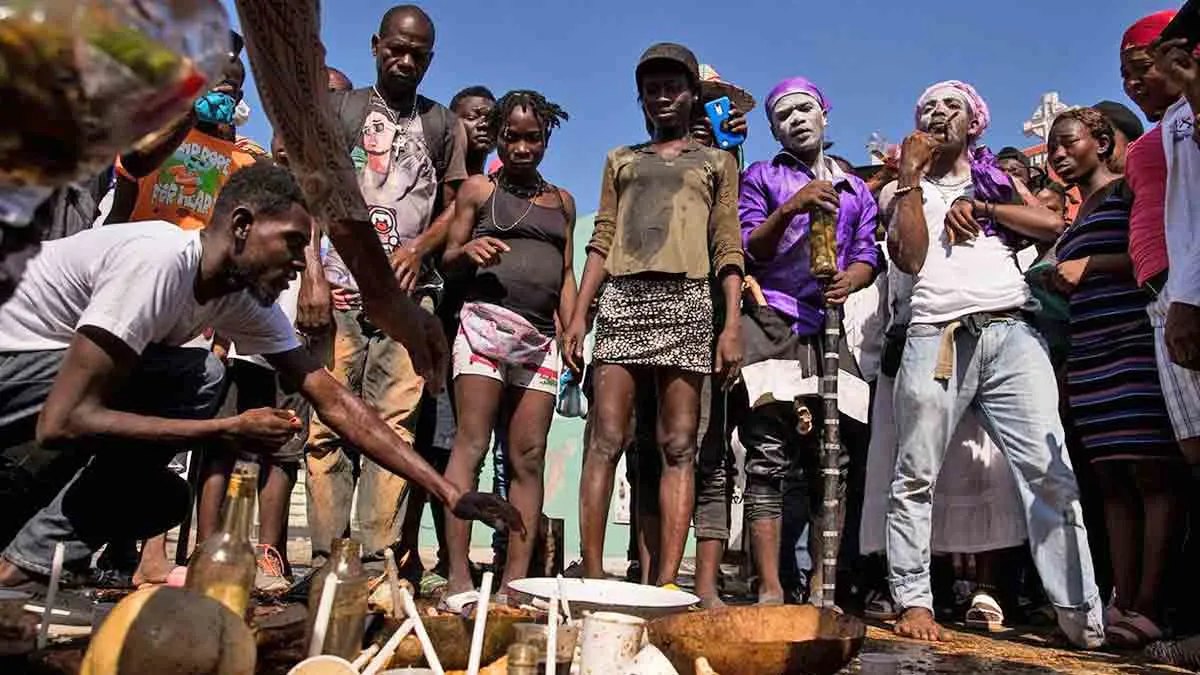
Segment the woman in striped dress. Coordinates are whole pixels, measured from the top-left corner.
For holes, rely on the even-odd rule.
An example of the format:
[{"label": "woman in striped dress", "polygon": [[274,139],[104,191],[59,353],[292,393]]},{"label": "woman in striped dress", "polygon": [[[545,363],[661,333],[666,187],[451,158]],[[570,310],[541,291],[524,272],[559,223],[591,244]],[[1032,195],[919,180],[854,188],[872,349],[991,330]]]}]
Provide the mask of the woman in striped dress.
[{"label": "woman in striped dress", "polygon": [[1072,414],[1085,450],[1096,471],[1103,495],[1114,577],[1114,600],[1109,609],[1107,639],[1113,647],[1135,648],[1160,637],[1158,597],[1168,562],[1180,543],[1176,523],[1185,516],[1179,482],[1182,457],[1173,436],[1157,373],[1152,329],[1145,308],[1146,298],[1134,280],[1128,248],[1131,196],[1121,177],[1110,170],[1107,162],[1114,148],[1114,133],[1107,119],[1093,109],[1064,112],[1054,123],[1048,143],[1051,165],[1061,178],[1079,187],[1084,202],[1074,223],[1062,234],[1058,247],[1053,284],[1070,298],[1070,340],[1067,386]]}]

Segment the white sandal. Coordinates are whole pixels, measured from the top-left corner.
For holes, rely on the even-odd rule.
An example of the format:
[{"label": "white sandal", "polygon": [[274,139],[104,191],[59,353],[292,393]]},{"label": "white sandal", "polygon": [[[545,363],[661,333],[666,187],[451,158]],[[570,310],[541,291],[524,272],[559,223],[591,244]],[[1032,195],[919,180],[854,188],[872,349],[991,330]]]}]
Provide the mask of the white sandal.
[{"label": "white sandal", "polygon": [[1004,620],[1004,613],[998,602],[986,592],[976,592],[971,600],[971,607],[966,611],[965,623],[968,628],[993,632],[1005,631]]}]

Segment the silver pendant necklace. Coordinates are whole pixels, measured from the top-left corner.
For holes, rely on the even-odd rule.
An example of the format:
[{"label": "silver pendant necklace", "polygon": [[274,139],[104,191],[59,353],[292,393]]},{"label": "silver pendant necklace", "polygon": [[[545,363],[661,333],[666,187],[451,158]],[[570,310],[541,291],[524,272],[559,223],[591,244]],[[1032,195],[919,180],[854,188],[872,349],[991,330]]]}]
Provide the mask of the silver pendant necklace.
[{"label": "silver pendant necklace", "polygon": [[410,114],[402,127],[398,117],[387,101],[378,90],[376,85],[372,85],[372,90],[375,96],[379,99],[386,114],[389,119],[397,129],[399,136],[407,137],[409,133],[409,129],[416,117],[417,113],[417,93],[414,91],[412,104]]}]

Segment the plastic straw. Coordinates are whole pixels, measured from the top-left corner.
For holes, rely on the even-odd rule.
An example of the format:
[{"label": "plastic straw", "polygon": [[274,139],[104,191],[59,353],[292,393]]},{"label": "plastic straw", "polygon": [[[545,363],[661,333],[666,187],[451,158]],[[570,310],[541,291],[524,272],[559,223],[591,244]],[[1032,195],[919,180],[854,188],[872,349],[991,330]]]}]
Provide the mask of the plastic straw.
[{"label": "plastic straw", "polygon": [[402,616],[403,612],[403,605],[400,593],[401,588],[398,575],[398,567],[395,558],[394,551],[389,547],[384,549],[385,563],[385,568],[393,605],[393,616],[398,617]]},{"label": "plastic straw", "polygon": [[[558,623],[558,614],[559,598],[557,593],[552,593],[550,599],[550,613],[547,627],[546,656],[546,672],[552,675],[557,672],[557,645]],[[559,579],[561,583],[561,576]]]},{"label": "plastic straw", "polygon": [[558,593],[565,618],[568,625],[572,622],[572,617],[569,602],[566,591],[566,586],[564,578],[562,574],[558,574],[556,578],[557,582]]},{"label": "plastic straw", "polygon": [[64,542],[55,542],[52,560],[51,575],[45,605],[43,609],[37,640],[37,649],[44,649],[48,642],[48,632],[51,621],[53,608],[56,602],[61,576],[65,552]]},{"label": "plastic straw", "polygon": [[415,620],[415,630],[429,668],[434,671],[435,675],[444,675],[444,670],[433,646],[411,594],[405,589],[401,589],[401,597],[404,609],[410,619]]},{"label": "plastic straw", "polygon": [[326,578],[322,590],[315,619],[312,637],[309,647],[309,657],[319,656],[322,652],[328,629],[335,597],[336,587],[339,582],[336,573],[330,573]]},{"label": "plastic straw", "polygon": [[379,650],[379,644],[371,644],[368,648],[363,651],[351,664],[355,670],[361,670]]},{"label": "plastic straw", "polygon": [[480,665],[493,577],[493,572],[485,572],[479,592],[479,600],[476,606],[476,615],[472,639],[470,647],[467,675],[478,675]]},{"label": "plastic straw", "polygon": [[363,672],[363,675],[375,675],[386,666],[393,656],[402,640],[413,630],[418,621],[412,617],[403,622],[399,628],[395,631]]}]

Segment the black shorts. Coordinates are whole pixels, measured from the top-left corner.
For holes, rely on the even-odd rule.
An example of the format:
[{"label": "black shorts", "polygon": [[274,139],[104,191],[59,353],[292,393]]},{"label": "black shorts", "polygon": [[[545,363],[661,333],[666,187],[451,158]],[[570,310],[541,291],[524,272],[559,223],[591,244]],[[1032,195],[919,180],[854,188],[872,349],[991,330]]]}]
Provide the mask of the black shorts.
[{"label": "black shorts", "polygon": [[256,458],[280,465],[299,464],[303,459],[312,407],[299,391],[286,391],[274,370],[240,359],[230,359],[227,365],[227,386],[226,393],[218,417],[231,417],[249,410],[266,407],[293,410],[302,421],[302,428],[286,443],[275,451],[257,454]]}]

